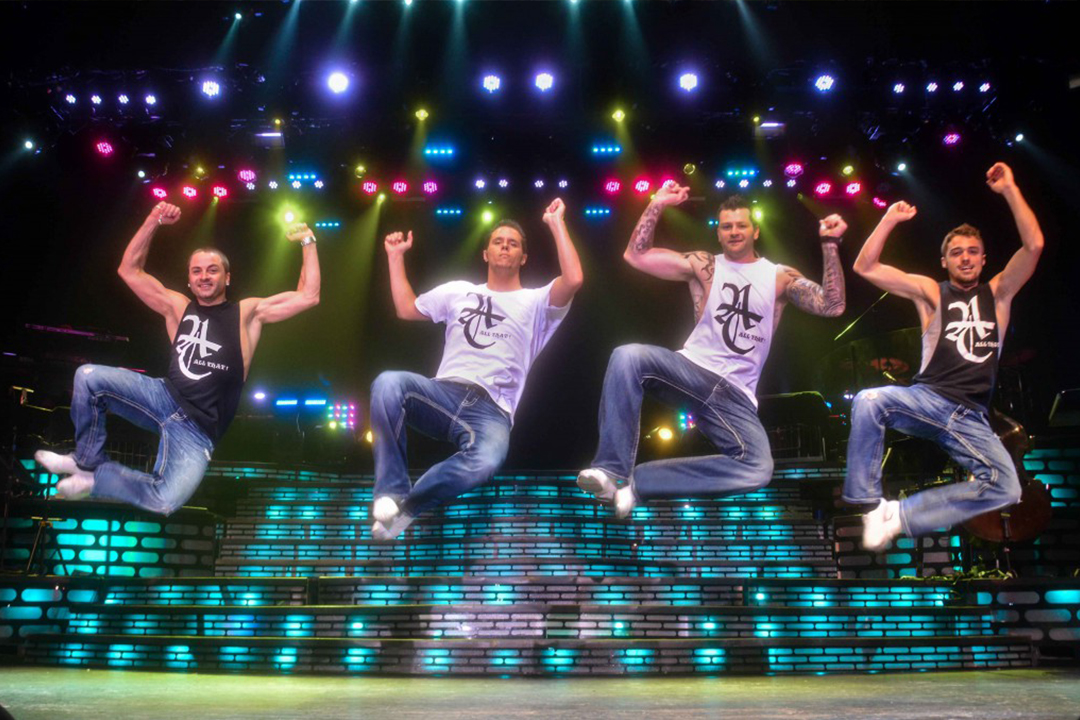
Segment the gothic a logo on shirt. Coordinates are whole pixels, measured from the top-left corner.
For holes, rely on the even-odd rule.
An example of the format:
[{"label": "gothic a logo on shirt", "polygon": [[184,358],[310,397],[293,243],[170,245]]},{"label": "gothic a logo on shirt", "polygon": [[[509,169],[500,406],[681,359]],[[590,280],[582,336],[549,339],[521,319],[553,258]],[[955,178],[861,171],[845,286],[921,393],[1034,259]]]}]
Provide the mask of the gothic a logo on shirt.
[{"label": "gothic a logo on shirt", "polygon": [[209,370],[201,374],[197,374],[192,371],[192,365],[227,370],[228,366],[208,362],[204,359],[221,349],[221,344],[210,342],[207,338],[209,319],[201,320],[197,315],[187,315],[181,322],[181,327],[185,321],[191,321],[192,325],[191,332],[179,335],[177,339],[176,348],[179,358],[179,368],[184,375],[193,380],[199,380],[211,374]]},{"label": "gothic a logo on shirt", "polygon": [[964,359],[972,362],[981,363],[992,357],[993,351],[983,355],[975,355],[977,348],[996,348],[998,343],[994,341],[984,341],[994,329],[994,322],[981,320],[977,297],[973,297],[968,304],[961,301],[954,302],[949,305],[949,310],[958,310],[960,314],[960,319],[950,322],[946,326],[946,339],[955,342],[957,350]]},{"label": "gothic a logo on shirt", "polygon": [[731,283],[723,283],[722,292],[731,291],[731,300],[720,304],[717,309],[719,313],[714,316],[715,320],[723,326],[722,338],[730,350],[741,355],[746,354],[753,350],[755,346],[745,347],[740,347],[737,342],[738,338],[748,339],[758,343],[764,341],[763,337],[745,332],[752,329],[763,319],[762,315],[754,313],[749,310],[749,298],[750,284],[740,288]]},{"label": "gothic a logo on shirt", "polygon": [[478,293],[471,292],[467,294],[477,299],[477,306],[473,308],[467,308],[463,310],[458,320],[463,326],[465,339],[472,346],[479,349],[483,349],[493,346],[495,341],[485,344],[477,342],[477,335],[488,336],[493,335],[487,332],[497,325],[499,321],[505,320],[505,316],[493,313],[492,298]]}]

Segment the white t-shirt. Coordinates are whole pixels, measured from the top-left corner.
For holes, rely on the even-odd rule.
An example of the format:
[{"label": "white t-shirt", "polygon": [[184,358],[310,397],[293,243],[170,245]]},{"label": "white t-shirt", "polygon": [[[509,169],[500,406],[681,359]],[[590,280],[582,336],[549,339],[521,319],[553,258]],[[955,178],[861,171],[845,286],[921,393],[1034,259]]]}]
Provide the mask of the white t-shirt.
[{"label": "white t-shirt", "polygon": [[415,302],[416,308],[434,322],[446,324],[444,353],[435,379],[459,380],[478,385],[486,390],[493,400],[513,417],[522,393],[529,369],[568,312],[570,303],[563,307],[552,307],[549,303],[553,281],[544,287],[502,292],[492,291],[484,284],[477,285],[466,281],[451,281],[420,295]]}]

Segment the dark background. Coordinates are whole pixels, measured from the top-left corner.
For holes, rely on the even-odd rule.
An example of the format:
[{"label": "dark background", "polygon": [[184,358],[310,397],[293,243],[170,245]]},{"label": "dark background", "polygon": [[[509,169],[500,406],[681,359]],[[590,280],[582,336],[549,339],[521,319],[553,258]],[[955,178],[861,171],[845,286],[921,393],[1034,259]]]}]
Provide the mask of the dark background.
[{"label": "dark background", "polygon": [[[339,219],[341,229],[318,231],[324,291],[319,308],[265,331],[247,389],[366,402],[369,383],[384,368],[434,373],[442,345],[443,328],[394,319],[380,238],[392,229],[414,229],[417,242],[406,260],[417,292],[450,278],[484,279],[477,243],[481,208],[522,221],[530,239],[525,285],[544,285],[558,269],[541,217],[546,202],[561,194],[587,276],[573,310],[534,368],[517,417],[508,468],[580,468],[594,449],[600,383],[611,348],[631,341],[678,347],[693,324],[687,288],[635,273],[619,257],[646,200],[625,187],[638,176],[691,183],[693,201],[665,213],[657,243],[674,248],[719,250],[709,220],[726,193],[712,183],[732,166],[761,168],[749,195],[765,211],[760,248],[765,256],[821,278],[815,218],[839,211],[851,225],[842,253],[847,269],[881,213],[870,197],[914,202],[920,215],[894,233],[885,258],[905,269],[941,278],[938,247],[946,231],[964,221],[982,228],[989,256],[985,280],[1001,269],[1020,241],[1004,200],[984,187],[983,174],[994,161],[1008,161],[1043,227],[1047,246],[1035,276],[1015,301],[1005,349],[1005,394],[1034,431],[1043,428],[1055,392],[1080,385],[1076,332],[1078,90],[1068,88],[1080,69],[1071,33],[1080,17],[1073,3],[450,2],[361,3],[0,3],[4,84],[0,91],[0,192],[5,241],[0,281],[6,290],[0,330],[5,384],[31,383],[41,404],[64,402],[74,361],[87,360],[163,372],[168,345],[162,321],[133,297],[114,272],[126,243],[154,203],[149,187],[164,186],[185,212],[181,223],[157,234],[148,268],[169,286],[183,289],[187,254],[198,245],[217,244],[233,261],[231,298],[270,294],[295,285],[300,253],[283,240],[281,211],[290,202],[305,220]],[[831,321],[787,311],[759,386],[761,394],[817,389],[832,398],[859,387],[839,361],[849,339],[869,340],[918,322],[911,303],[887,297],[839,342],[832,339],[881,295],[848,270],[848,313]],[[241,417],[220,452],[262,460],[274,423]],[[360,162],[383,189],[400,176],[412,184],[408,196],[378,204],[361,193],[353,169]],[[415,150],[420,105],[430,110],[426,138],[456,145],[454,161],[425,163]],[[839,184],[849,162],[866,190],[855,199],[803,197],[820,178]],[[71,327],[129,337],[131,342],[85,342],[27,330],[27,323]],[[251,134],[271,127],[283,118],[284,150],[257,148]],[[784,138],[755,140],[753,116],[787,122]],[[328,187],[293,192],[284,174],[317,171]],[[324,87],[331,67],[352,75],[350,92],[335,98]],[[556,89],[544,97],[534,91],[531,77],[542,67],[556,75]],[[784,188],[783,166],[794,158],[808,166],[796,189]],[[618,160],[597,161],[590,145],[615,140],[625,147]],[[675,88],[684,67],[697,70],[702,87],[691,96]],[[489,96],[478,85],[488,70],[500,73],[504,91]],[[222,82],[222,97],[209,102],[197,88],[210,75]],[[242,166],[257,170],[259,189],[248,193],[235,178]],[[812,80],[825,71],[837,78],[836,90],[816,93]],[[227,185],[231,196],[213,206],[207,199],[214,181]],[[447,204],[465,209],[461,219],[435,218],[434,208]],[[586,218],[583,209],[602,204],[613,208],[606,219]],[[610,176],[623,180],[623,191],[612,198],[601,190]],[[418,192],[427,177],[442,185],[435,199]],[[197,201],[178,199],[185,181],[200,187]],[[949,130],[962,133],[960,145],[946,149],[940,139]],[[609,116],[617,105],[629,115],[620,132]],[[242,416],[270,414],[247,397]],[[102,138],[117,149],[106,159],[92,148]],[[141,98],[154,91],[159,103],[148,114]],[[491,189],[498,176],[512,180],[506,192]],[[87,98],[93,91],[105,99],[92,113]],[[119,91],[133,97],[129,109],[116,105]],[[488,192],[473,189],[476,176],[487,177]],[[209,169],[202,182],[192,178],[196,164]],[[930,79],[942,86],[932,97],[923,88]],[[908,86],[902,97],[890,92],[897,80]],[[282,182],[275,194],[264,186],[273,177]]]}]

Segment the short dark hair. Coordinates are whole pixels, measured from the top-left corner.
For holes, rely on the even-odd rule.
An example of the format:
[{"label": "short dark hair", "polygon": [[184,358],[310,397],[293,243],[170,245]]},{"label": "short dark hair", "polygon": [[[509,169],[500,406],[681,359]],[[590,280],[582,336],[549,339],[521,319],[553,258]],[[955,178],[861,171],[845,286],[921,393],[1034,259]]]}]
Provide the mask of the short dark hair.
[{"label": "short dark hair", "polygon": [[509,227],[517,232],[521,236],[522,252],[527,255],[527,240],[526,235],[521,225],[516,221],[509,219],[502,219],[493,226],[488,238],[485,248],[489,246],[492,238],[497,230],[503,227]]},{"label": "short dark hair", "polygon": [[965,223],[950,231],[945,237],[941,247],[941,256],[945,257],[950,242],[954,237],[959,236],[972,237],[978,240],[983,247],[985,253],[985,246],[979,230],[970,224]]},{"label": "short dark hair", "polygon": [[214,253],[220,257],[223,268],[226,273],[230,273],[230,263],[226,255],[218,249],[210,247],[205,247],[203,248],[199,248],[193,251],[189,256],[188,266],[190,267],[191,258],[196,254],[201,252],[210,253]]},{"label": "short dark hair", "polygon": [[753,214],[751,204],[746,198],[738,194],[733,194],[724,200],[721,204],[717,213],[718,220],[720,212],[725,211],[733,211],[741,209],[746,209],[750,217],[751,226],[757,227]]}]

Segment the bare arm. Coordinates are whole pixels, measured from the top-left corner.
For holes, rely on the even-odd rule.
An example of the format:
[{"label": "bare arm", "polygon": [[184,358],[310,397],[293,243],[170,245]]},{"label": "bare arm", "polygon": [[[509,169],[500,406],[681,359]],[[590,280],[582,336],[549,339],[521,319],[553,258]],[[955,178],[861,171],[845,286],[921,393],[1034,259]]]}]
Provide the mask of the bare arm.
[{"label": "bare arm", "polygon": [[413,321],[426,321],[430,319],[418,310],[415,303],[417,297],[407,277],[404,261],[404,254],[412,247],[413,237],[410,230],[407,236],[400,232],[392,233],[385,238],[384,245],[388,256],[391,290],[392,297],[397,317],[401,319]]},{"label": "bare arm", "polygon": [[549,304],[554,307],[566,307],[583,284],[583,272],[578,254],[570,237],[564,220],[565,206],[562,200],[557,198],[548,207],[543,216],[544,221],[552,231],[556,246],[560,269],[560,274],[554,282],[550,295]]},{"label": "bare arm", "polygon": [[248,299],[255,304],[251,311],[251,316],[254,321],[263,324],[281,322],[317,305],[320,300],[321,275],[314,234],[304,223],[291,226],[286,235],[291,242],[303,242],[310,238],[310,242],[302,246],[302,266],[297,290],[279,293],[269,297]]},{"label": "bare arm", "polygon": [[797,307],[811,314],[829,317],[837,317],[845,311],[845,280],[838,249],[839,243],[847,227],[840,215],[831,215],[820,222],[819,234],[822,239],[823,267],[823,281],[820,285],[809,280],[793,268],[783,268],[788,277],[784,295],[785,299]]},{"label": "bare arm", "polygon": [[155,206],[128,244],[117,272],[142,302],[169,321],[178,322],[189,300],[184,295],[167,288],[156,278],[148,273],[144,269],[151,241],[158,228],[163,225],[172,225],[178,221],[181,213],[178,207],[162,202]]},{"label": "bare arm", "polygon": [[931,296],[936,285],[932,279],[925,276],[910,274],[893,267],[881,263],[879,259],[888,236],[898,223],[909,220],[917,214],[917,208],[905,202],[898,202],[891,206],[864,244],[854,264],[854,271],[881,289],[903,298],[931,302]]},{"label": "bare arm", "polygon": [[670,181],[662,186],[644,212],[635,227],[624,255],[626,262],[636,269],[658,278],[679,281],[691,281],[695,279],[694,270],[687,255],[668,249],[653,247],[656,226],[663,209],[669,205],[676,205],[686,200],[689,194],[689,188],[679,187]]},{"label": "bare arm", "polygon": [[1033,274],[1044,246],[1044,239],[1041,229],[1033,212],[1026,202],[1014,181],[1011,169],[1003,163],[995,163],[987,173],[987,183],[994,192],[1003,195],[1011,210],[1021,238],[1022,246],[1012,257],[1003,271],[991,280],[991,287],[998,301],[1008,301],[1023,287]]}]

